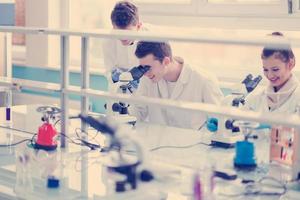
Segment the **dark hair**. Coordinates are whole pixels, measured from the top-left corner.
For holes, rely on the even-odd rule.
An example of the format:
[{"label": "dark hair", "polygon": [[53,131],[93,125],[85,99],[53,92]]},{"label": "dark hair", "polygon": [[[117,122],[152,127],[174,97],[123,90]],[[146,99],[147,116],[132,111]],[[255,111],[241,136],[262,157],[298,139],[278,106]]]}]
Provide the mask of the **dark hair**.
[{"label": "dark hair", "polygon": [[[281,48],[275,47],[271,45],[269,45],[265,46],[262,52],[261,57],[263,59],[269,58],[269,57],[273,55],[275,56],[285,63],[289,62],[291,60],[295,57],[290,45],[288,43],[287,45]],[[280,32],[274,32],[270,35],[272,36],[277,37],[284,37],[282,33]]]},{"label": "dark hair", "polygon": [[130,25],[137,25],[138,21],[139,23],[139,18],[138,9],[135,5],[127,1],[121,1],[117,3],[116,4],[113,10],[112,9],[111,18],[112,24],[118,27],[119,28],[123,29],[129,26]]},{"label": "dark hair", "polygon": [[165,42],[153,42],[143,41],[139,41],[136,49],[135,54],[138,58],[142,58],[150,54],[152,54],[155,58],[155,59],[160,61],[161,63],[165,57],[170,57],[172,60],[172,53],[171,48],[169,44]]}]

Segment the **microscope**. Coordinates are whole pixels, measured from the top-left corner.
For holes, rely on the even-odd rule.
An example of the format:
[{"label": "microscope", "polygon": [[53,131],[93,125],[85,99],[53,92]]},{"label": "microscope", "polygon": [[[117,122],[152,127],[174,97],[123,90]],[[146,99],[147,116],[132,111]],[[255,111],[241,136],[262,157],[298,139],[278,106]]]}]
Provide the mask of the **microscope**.
[{"label": "microscope", "polygon": [[[120,134],[117,134],[118,128],[114,123],[113,125],[113,120],[108,117],[103,116],[97,119],[90,116],[80,114],[79,117],[83,122],[88,124],[95,129],[103,134],[108,135],[110,139],[109,141],[108,147],[103,150],[105,152],[111,153],[110,156],[112,162],[106,164],[107,169],[112,175],[116,174],[122,177],[114,182],[114,191],[117,193],[125,192],[128,190],[133,190],[137,189],[138,181],[149,182],[154,178],[151,172],[147,170],[143,170],[139,172],[137,169],[143,161],[142,152],[140,145],[135,141],[130,139],[126,136],[120,136]],[[126,152],[126,147],[130,146],[132,150],[136,152],[135,155],[129,156]]]},{"label": "microscope", "polygon": [[[244,139],[244,136],[240,132],[239,127],[234,125],[235,120],[222,117],[221,119],[217,119],[213,118],[207,122],[207,128],[212,132],[214,132],[211,138],[211,145],[224,148],[233,148],[236,142]],[[254,90],[262,79],[262,77],[258,76],[254,78],[250,73],[235,89],[234,87],[232,94],[227,96],[223,101],[223,105],[227,105],[229,104],[234,107],[239,107],[245,104],[245,100],[246,96]]]},{"label": "microscope", "polygon": [[[134,89],[136,88],[140,78],[150,69],[150,66],[144,66],[140,65],[136,67],[134,67],[127,72],[125,72],[117,74],[117,76],[113,77],[113,82],[118,85],[118,90],[122,93],[124,94],[133,93]],[[112,117],[114,117],[116,121],[123,123],[128,123],[132,125],[135,125],[137,119],[133,116],[130,116],[128,112],[129,104],[125,102],[120,102],[116,103],[113,103],[112,108],[113,112],[119,114]]]}]

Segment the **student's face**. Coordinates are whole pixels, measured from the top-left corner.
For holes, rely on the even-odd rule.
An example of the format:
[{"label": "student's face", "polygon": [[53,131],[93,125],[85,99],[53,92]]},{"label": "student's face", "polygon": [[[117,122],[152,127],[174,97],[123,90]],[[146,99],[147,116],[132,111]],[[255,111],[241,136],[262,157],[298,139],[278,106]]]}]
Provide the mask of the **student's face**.
[{"label": "student's face", "polygon": [[151,53],[143,58],[139,59],[140,63],[140,65],[144,66],[146,65],[150,66],[149,72],[148,70],[145,74],[145,76],[148,78],[153,82],[156,83],[161,80],[164,76],[166,72],[166,69],[164,61],[162,63],[158,60],[156,60],[154,56]]},{"label": "student's face", "polygon": [[[140,29],[141,25],[139,22],[137,25],[130,25],[125,28],[120,28],[115,25],[113,25],[113,29],[120,30],[125,30],[134,31],[138,31]],[[125,40],[120,40],[122,44],[122,45],[127,46],[131,45],[135,42],[133,40],[129,40],[123,39]]]},{"label": "student's face", "polygon": [[263,60],[262,59],[263,64],[263,68],[265,77],[269,80],[270,84],[274,87],[279,87],[283,86],[286,81],[288,80],[291,75],[291,71],[293,67],[292,63],[290,62],[286,63],[284,62],[280,59],[273,55]]}]

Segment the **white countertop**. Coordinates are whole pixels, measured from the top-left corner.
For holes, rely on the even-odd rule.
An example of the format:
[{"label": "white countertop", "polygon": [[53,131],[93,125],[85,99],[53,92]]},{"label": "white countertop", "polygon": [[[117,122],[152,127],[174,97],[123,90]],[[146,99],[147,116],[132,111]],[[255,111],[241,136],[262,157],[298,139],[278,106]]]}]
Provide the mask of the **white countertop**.
[{"label": "white countertop", "polygon": [[[162,192],[167,195],[167,200],[190,199],[190,196],[185,194],[191,189],[192,172],[196,169],[204,169],[204,166],[209,166],[213,165],[219,169],[233,169],[233,165],[234,149],[221,149],[208,146],[210,133],[204,130],[200,131],[196,131],[150,124],[138,124],[132,129],[125,128],[121,130],[130,137],[138,141],[142,146],[144,150],[144,158],[145,162],[142,166],[151,170],[159,178],[153,183],[144,185],[137,191],[116,197],[104,198],[106,191],[105,167],[102,166],[105,161],[105,156],[97,151],[92,151],[88,152],[86,148],[82,153],[79,146],[71,144],[68,152],[58,150],[56,159],[55,172],[59,174],[62,184],[60,190],[47,190],[45,186],[45,179],[41,178],[41,173],[43,166],[39,161],[35,160],[33,167],[35,189],[27,198],[32,199],[86,199],[80,191],[82,177],[86,177],[88,181],[88,193],[89,199],[134,199],[131,195],[144,195],[149,194],[151,200],[151,194],[159,194]],[[268,138],[266,133],[260,133],[259,139],[256,143],[256,153],[258,160],[258,168],[252,172],[237,172],[239,179],[235,181],[222,181],[218,180],[216,183],[216,193],[232,191],[240,191],[244,188],[240,182],[242,178],[247,179],[253,179],[257,180],[262,177],[267,175],[269,170],[268,159]],[[4,197],[10,199],[16,199],[14,191],[15,186],[16,162],[14,152],[10,152],[6,149],[0,147],[0,197]],[[29,131],[37,130],[34,126],[41,124],[39,113],[35,113],[36,105],[30,106],[17,106],[13,108],[13,114],[14,126],[20,129],[25,127]],[[32,137],[29,133],[24,133],[17,131],[10,131],[14,136],[15,141]],[[297,199],[300,195],[300,191],[289,190],[284,199]],[[279,199],[279,196],[257,196],[252,199]],[[70,126],[79,127],[79,120],[72,120]],[[236,199],[218,195],[216,199]],[[6,129],[0,128],[0,133],[7,133]],[[94,136],[95,132],[91,130],[88,134]],[[46,154],[39,154],[40,158],[45,158]],[[72,137],[74,134],[68,134]],[[99,136],[102,141],[103,137]],[[157,198],[152,196],[153,199]]]}]

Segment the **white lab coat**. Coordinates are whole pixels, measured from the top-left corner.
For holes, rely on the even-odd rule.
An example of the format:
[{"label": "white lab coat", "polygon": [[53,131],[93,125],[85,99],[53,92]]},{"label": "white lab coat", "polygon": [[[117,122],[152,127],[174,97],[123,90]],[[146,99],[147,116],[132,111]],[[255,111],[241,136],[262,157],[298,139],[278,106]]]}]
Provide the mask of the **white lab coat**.
[{"label": "white lab coat", "polygon": [[108,39],[103,42],[103,53],[104,63],[105,67],[109,73],[114,69],[118,68],[119,69],[127,70],[133,68],[131,67],[137,66],[139,62],[135,55],[135,51],[137,42],[136,43],[135,41],[133,45],[126,46],[122,45],[120,41],[112,39]]},{"label": "white lab coat", "polygon": [[[117,68],[125,71],[139,65],[139,61],[137,57],[136,58],[135,53],[137,42],[136,40],[133,44],[134,45],[125,46],[117,39],[107,39],[103,41],[103,53],[104,65],[110,76],[110,73],[112,70]],[[143,25],[140,30],[141,31],[148,31],[150,26],[151,29],[153,29],[153,25],[147,24],[143,24]]]},{"label": "white lab coat", "polygon": [[[112,80],[111,75],[112,70],[117,69],[121,70],[122,71],[127,71],[132,68],[139,65],[139,61],[137,57],[135,56],[135,52],[137,44],[137,40],[133,44],[128,46],[122,45],[121,41],[117,39],[105,39],[102,46],[103,50],[103,54],[104,66],[106,70],[106,77],[108,81],[108,91],[115,93],[121,92],[119,88],[120,84],[114,84]],[[115,113],[111,110],[112,104],[115,102],[111,101],[107,101],[107,107],[106,114],[107,114],[111,115]],[[145,31],[149,30],[148,28],[149,24],[145,25],[143,24],[142,28],[141,26],[141,31]]]},{"label": "white lab coat", "polygon": [[[256,90],[252,92],[246,99],[246,101],[245,108],[253,111],[262,112],[270,112],[267,99],[266,88],[259,88]],[[277,108],[271,112],[278,113],[284,113],[288,114],[295,113],[296,111],[296,107],[300,105],[300,83],[294,74],[292,78],[296,79],[299,83],[295,90],[294,91],[286,101]]]},{"label": "white lab coat", "polygon": [[[142,78],[138,89],[135,95],[140,95],[144,96],[183,101],[198,102],[202,102],[212,104],[217,104],[219,105],[223,97],[222,93],[219,87],[217,79],[214,76],[203,70],[198,69],[196,70],[185,64],[173,90],[172,94],[169,95],[168,87],[166,81],[162,80],[157,83],[154,83],[146,77]],[[191,112],[178,109],[162,109],[157,107],[141,105],[136,105],[130,110],[136,115],[138,120],[178,127],[185,128],[199,129],[206,120],[206,115],[199,113],[191,113]]]}]

